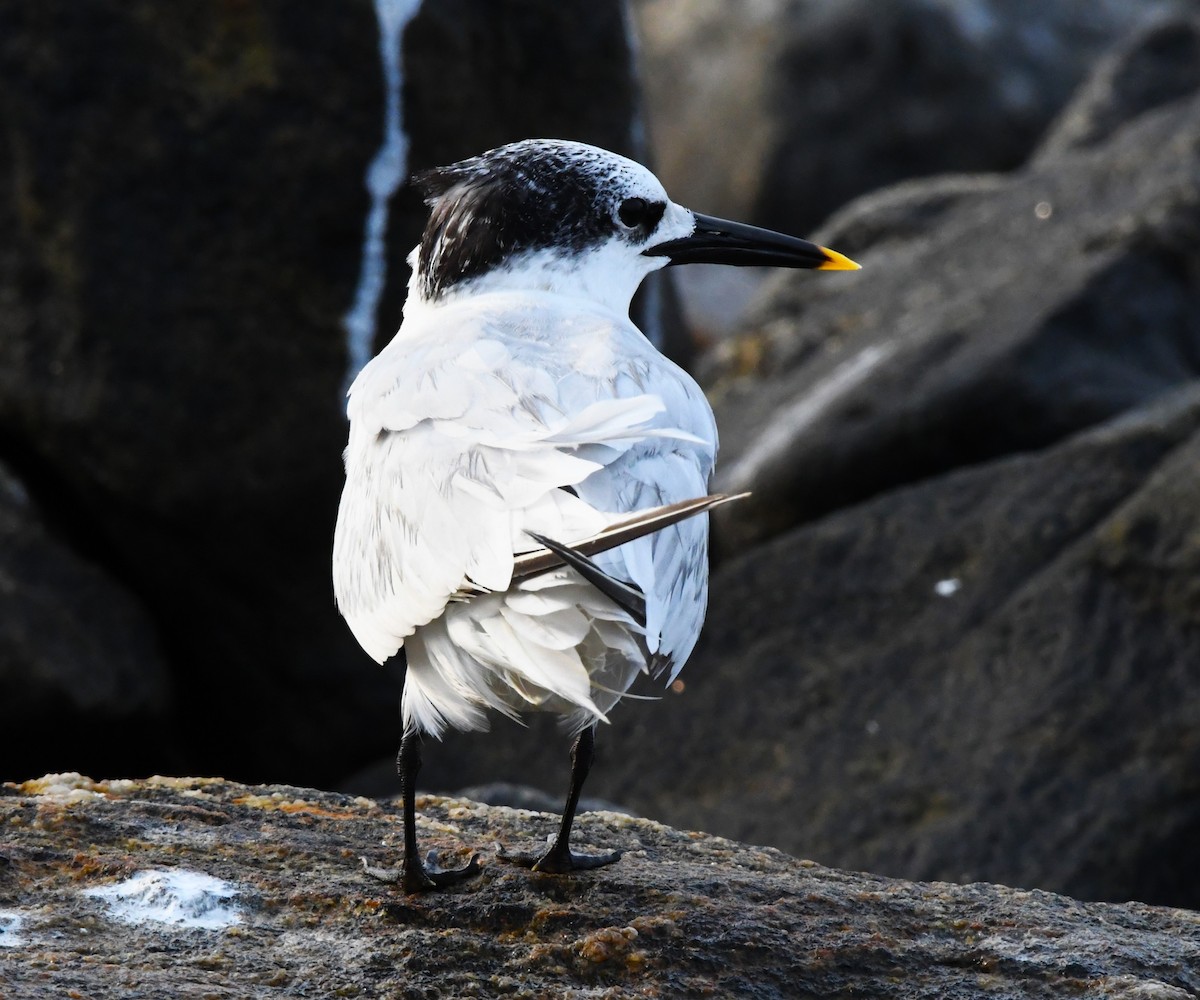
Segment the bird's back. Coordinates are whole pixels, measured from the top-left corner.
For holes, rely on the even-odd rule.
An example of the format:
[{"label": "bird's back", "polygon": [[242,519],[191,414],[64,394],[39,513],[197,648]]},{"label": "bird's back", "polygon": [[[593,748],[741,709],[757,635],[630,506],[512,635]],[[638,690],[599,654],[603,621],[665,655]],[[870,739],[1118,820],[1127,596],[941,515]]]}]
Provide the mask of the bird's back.
[{"label": "bird's back", "polygon": [[[640,588],[646,596],[646,628],[567,567],[512,584],[513,554],[538,548],[528,530],[570,545],[632,512],[705,494],[717,447],[711,410],[693,379],[655,350],[628,320],[609,310],[551,294],[501,292],[411,308],[398,336],[364,369],[351,391],[346,476],[335,537],[334,580],[339,607],[365,650],[381,662],[405,645],[409,664],[403,705],[406,728],[438,734],[446,726],[483,728],[487,707],[513,715],[529,709],[557,710],[581,726],[605,714],[644,668],[678,670],[696,642],[707,597],[707,522],[701,515],[595,557],[603,570]],[[467,584],[478,593],[468,600],[455,599]]]}]

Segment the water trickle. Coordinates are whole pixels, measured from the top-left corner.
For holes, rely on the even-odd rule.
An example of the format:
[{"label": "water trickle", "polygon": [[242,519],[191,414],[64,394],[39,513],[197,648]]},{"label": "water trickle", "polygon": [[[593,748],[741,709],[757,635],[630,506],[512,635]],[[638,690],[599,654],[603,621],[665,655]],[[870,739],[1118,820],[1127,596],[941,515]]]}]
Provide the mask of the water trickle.
[{"label": "water trickle", "polygon": [[386,241],[390,198],[404,181],[407,173],[408,140],[403,128],[401,98],[403,80],[401,50],[401,39],[405,28],[420,8],[420,0],[374,0],[380,32],[379,49],[385,85],[384,141],[367,169],[365,184],[372,199],[365,226],[359,280],[353,304],[342,320],[347,340],[347,367],[342,390],[347,390],[357,374],[371,357],[376,330],[376,312],[387,278]]}]

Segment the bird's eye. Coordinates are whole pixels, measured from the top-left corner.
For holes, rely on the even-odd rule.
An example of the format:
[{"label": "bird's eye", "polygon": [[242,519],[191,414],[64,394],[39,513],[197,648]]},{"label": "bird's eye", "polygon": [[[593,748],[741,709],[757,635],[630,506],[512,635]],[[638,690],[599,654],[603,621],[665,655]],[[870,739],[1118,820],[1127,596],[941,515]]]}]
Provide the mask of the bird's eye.
[{"label": "bird's eye", "polygon": [[648,231],[656,225],[664,212],[665,205],[657,202],[651,202],[639,197],[633,197],[624,200],[618,208],[617,215],[621,224],[631,229],[639,229]]}]

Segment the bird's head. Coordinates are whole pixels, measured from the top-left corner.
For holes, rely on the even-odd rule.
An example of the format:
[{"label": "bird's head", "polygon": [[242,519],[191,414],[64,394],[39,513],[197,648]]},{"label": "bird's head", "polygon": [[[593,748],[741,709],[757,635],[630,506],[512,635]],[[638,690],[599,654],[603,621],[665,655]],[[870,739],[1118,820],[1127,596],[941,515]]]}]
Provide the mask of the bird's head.
[{"label": "bird's head", "polygon": [[672,202],[654,174],[634,161],[599,148],[573,141],[534,139],[502,146],[458,163],[422,173],[415,179],[431,211],[421,242],[409,259],[414,271],[412,293],[431,303],[464,291],[543,290],[581,296],[623,312],[645,275],[669,264],[710,263],[825,269],[855,269],[859,266],[837,253],[809,242],[767,230],[701,215]]}]

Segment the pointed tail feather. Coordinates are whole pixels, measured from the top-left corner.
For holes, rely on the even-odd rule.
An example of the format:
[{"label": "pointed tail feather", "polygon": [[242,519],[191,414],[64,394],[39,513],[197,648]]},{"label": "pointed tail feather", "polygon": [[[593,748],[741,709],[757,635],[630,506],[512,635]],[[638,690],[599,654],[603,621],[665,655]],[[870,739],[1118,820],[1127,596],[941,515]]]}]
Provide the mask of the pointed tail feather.
[{"label": "pointed tail feather", "polygon": [[642,591],[637,587],[605,572],[588,557],[569,546],[563,545],[545,536],[529,531],[530,536],[554,553],[567,565],[572,567],[592,585],[631,615],[638,624],[644,627],[646,623],[646,603]]},{"label": "pointed tail feather", "polygon": [[[750,496],[748,492],[734,495],[715,494],[640,511],[628,518],[614,523],[599,533],[567,546],[574,552],[590,557],[621,545],[727,503]],[[516,556],[514,560],[513,582],[555,569],[565,564],[563,557],[547,547]]]},{"label": "pointed tail feather", "polygon": [[[597,534],[568,545],[555,542],[551,548],[542,536],[530,533],[543,547],[514,557],[512,584],[567,565],[574,565],[583,572],[574,560],[566,558],[563,549],[583,557],[591,557],[689,518],[750,495],[744,492],[737,494],[714,494],[639,511],[629,517],[613,523]],[[465,601],[488,591],[469,580],[449,600]],[[613,580],[596,567],[594,572]],[[618,604],[631,610],[626,604],[614,597]],[[622,581],[613,581],[622,586],[629,586]]]}]

